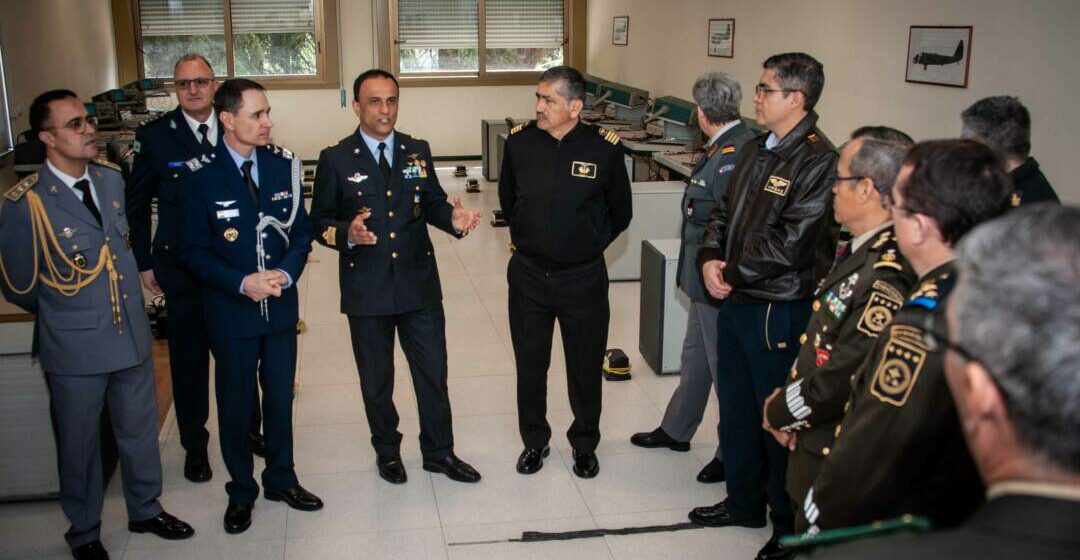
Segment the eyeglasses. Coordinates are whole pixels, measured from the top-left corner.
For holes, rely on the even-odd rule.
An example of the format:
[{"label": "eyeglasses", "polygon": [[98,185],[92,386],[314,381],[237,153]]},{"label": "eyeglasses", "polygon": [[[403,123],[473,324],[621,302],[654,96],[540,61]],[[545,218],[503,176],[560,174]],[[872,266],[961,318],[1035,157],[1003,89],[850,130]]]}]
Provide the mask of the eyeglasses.
[{"label": "eyeglasses", "polygon": [[191,85],[195,85],[197,89],[203,89],[209,86],[213,80],[212,78],[200,77],[201,78],[187,79],[178,79],[173,82],[178,89],[187,89]]},{"label": "eyeglasses", "polygon": [[85,132],[88,126],[96,128],[98,123],[97,117],[90,115],[83,117],[77,117],[64,124],[52,127],[48,127],[43,130],[57,130],[63,128],[71,129],[75,134],[81,134]]},{"label": "eyeglasses", "polygon": [[754,91],[756,95],[763,95],[776,92],[791,93],[791,92],[802,91],[797,89],[792,89],[782,88],[776,89],[770,88],[764,84],[757,84]]},{"label": "eyeglasses", "polygon": [[838,176],[830,176],[825,179],[829,185],[834,184],[838,182],[849,181],[857,181],[862,180],[868,178],[864,176],[852,176],[848,177]]}]

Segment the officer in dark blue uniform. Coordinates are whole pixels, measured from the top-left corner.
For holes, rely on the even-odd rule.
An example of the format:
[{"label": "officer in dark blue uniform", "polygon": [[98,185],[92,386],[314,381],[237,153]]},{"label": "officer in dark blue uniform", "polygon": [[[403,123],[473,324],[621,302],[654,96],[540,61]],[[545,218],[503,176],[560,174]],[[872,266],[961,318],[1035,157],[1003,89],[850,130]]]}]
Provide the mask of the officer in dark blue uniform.
[{"label": "officer in dark blue uniform", "polygon": [[[172,388],[181,443],[186,452],[184,476],[195,483],[211,479],[212,473],[207,454],[209,435],[205,427],[209,410],[209,348],[203,311],[201,283],[182,268],[179,256],[180,217],[179,200],[184,161],[212,152],[221,141],[221,128],[212,104],[217,85],[209,62],[201,55],[189,54],[180,58],[174,69],[174,80],[179,106],[158,119],[138,128],[136,134],[134,167],[127,189],[131,241],[144,287],[154,294],[165,293],[168,315],[169,362],[172,380]],[[253,408],[252,424],[253,452],[263,456],[263,441],[258,431],[261,420],[258,405]],[[151,200],[157,198],[158,224],[151,244]]]},{"label": "officer in dark blue uniform", "polygon": [[409,364],[419,408],[421,449],[424,470],[445,474],[456,481],[477,482],[481,475],[454,454],[451,411],[447,389],[447,358],[441,289],[433,247],[428,234],[428,224],[461,238],[477,225],[481,213],[463,208],[459,199],[451,206],[437,179],[428,143],[394,130],[398,108],[398,84],[393,75],[378,69],[361,73],[353,83],[353,108],[359,119],[359,129],[320,154],[312,202],[312,217],[320,243],[340,252],[341,312],[347,314],[364,403],[381,478],[398,485],[408,480],[399,452],[402,435],[397,431],[399,418],[393,402],[394,369],[393,348],[396,329]]},{"label": "officer in dark blue uniform", "polygon": [[227,533],[241,533],[250,526],[251,510],[260,489],[254,478],[249,434],[253,391],[261,383],[266,445],[266,466],[262,474],[265,497],[304,511],[321,509],[322,501],[299,485],[293,465],[292,413],[298,307],[296,284],[305,266],[311,240],[311,225],[304,209],[299,180],[299,164],[287,150],[268,145],[270,132],[269,105],[261,85],[246,79],[224,81],[214,97],[224,135],[212,156],[204,155],[184,163],[189,172],[183,184],[181,258],[193,275],[204,283],[203,297],[210,343],[216,362],[215,380],[222,454],[232,480],[225,485],[230,501],[223,521]]}]

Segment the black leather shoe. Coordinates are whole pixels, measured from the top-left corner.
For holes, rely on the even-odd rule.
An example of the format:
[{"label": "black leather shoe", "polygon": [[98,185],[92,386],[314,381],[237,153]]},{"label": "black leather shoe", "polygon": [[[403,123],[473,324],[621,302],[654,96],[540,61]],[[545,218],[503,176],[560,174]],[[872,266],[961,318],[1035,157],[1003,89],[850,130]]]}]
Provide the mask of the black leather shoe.
[{"label": "black leather shoe", "polygon": [[760,528],[765,526],[766,522],[764,518],[757,520],[747,517],[737,515],[729,511],[725,503],[721,502],[711,506],[707,506],[695,508],[688,514],[690,521],[696,524],[711,527],[738,526],[756,528]]},{"label": "black leather shoe", "polygon": [[109,560],[109,556],[107,552],[100,541],[95,540],[75,548],[72,551],[73,558],[77,560]]},{"label": "black leather shoe", "polygon": [[590,451],[583,451],[573,450],[572,455],[574,462],[573,471],[579,478],[593,478],[599,473],[599,465],[597,457],[595,453]]},{"label": "black leather shoe", "polygon": [[380,477],[393,484],[404,484],[407,480],[407,474],[400,456],[395,455],[387,457],[377,457],[377,466]]},{"label": "black leather shoe", "polygon": [[547,445],[542,448],[526,447],[519,456],[516,465],[516,470],[522,474],[532,474],[540,470],[543,465],[543,459],[549,456],[551,450]]},{"label": "black leather shoe", "polygon": [[147,520],[135,521],[129,521],[128,527],[131,532],[138,533],[145,533],[149,532],[154,534],[161,538],[169,540],[180,540],[188,538],[194,535],[194,530],[189,524],[164,511],[163,511],[156,516]]},{"label": "black leather shoe", "polygon": [[263,435],[256,433],[254,433],[249,435],[251,442],[253,454],[259,457],[265,458],[266,454],[266,444]]},{"label": "black leather shoe", "polygon": [[320,498],[306,490],[298,484],[288,489],[279,491],[265,490],[263,495],[267,500],[274,501],[283,501],[288,505],[294,509],[302,511],[315,511],[323,508],[323,503]]},{"label": "black leather shoe", "polygon": [[723,462],[714,458],[706,465],[702,469],[697,476],[697,481],[703,483],[716,483],[724,481],[726,476]]},{"label": "black leather shoe", "polygon": [[209,481],[212,477],[212,472],[207,455],[204,451],[202,454],[194,453],[188,453],[185,458],[184,477],[190,481],[198,483]]},{"label": "black leather shoe", "polygon": [[247,530],[251,524],[251,514],[253,505],[230,502],[224,516],[224,528],[227,533],[232,534],[238,534]]},{"label": "black leather shoe", "polygon": [[793,551],[784,547],[779,542],[779,538],[775,536],[768,541],[758,553],[755,560],[788,560],[794,557]]},{"label": "black leather shoe", "polygon": [[450,479],[461,482],[472,483],[478,482],[482,476],[472,466],[456,457],[452,452],[450,455],[440,460],[424,460],[422,468],[426,471],[445,474]]},{"label": "black leather shoe", "polygon": [[635,433],[630,440],[633,445],[646,448],[657,448],[666,447],[675,451],[685,452],[690,450],[690,442],[680,442],[672,438],[659,427],[651,432],[645,432]]}]

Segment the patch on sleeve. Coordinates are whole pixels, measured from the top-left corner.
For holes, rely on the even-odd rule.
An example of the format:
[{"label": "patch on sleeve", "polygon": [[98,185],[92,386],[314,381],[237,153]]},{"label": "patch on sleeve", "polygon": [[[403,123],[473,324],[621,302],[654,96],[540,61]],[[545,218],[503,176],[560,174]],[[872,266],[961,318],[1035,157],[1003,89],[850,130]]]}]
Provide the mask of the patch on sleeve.
[{"label": "patch on sleeve", "polygon": [[736,152],[736,146],[733,144],[728,144],[724,146],[720,150],[722,155],[735,154]]},{"label": "patch on sleeve", "polygon": [[728,164],[718,167],[717,174],[724,174],[733,171],[735,167],[734,164]]},{"label": "patch on sleeve", "polygon": [[899,290],[881,281],[875,281],[866,307],[857,326],[859,331],[875,339],[891,322],[893,315],[903,306],[903,298],[899,296]]},{"label": "patch on sleeve", "polygon": [[927,358],[928,349],[922,337],[922,332],[916,328],[896,324],[890,330],[890,336],[874,373],[869,391],[882,402],[898,407],[904,407],[916,383]]}]

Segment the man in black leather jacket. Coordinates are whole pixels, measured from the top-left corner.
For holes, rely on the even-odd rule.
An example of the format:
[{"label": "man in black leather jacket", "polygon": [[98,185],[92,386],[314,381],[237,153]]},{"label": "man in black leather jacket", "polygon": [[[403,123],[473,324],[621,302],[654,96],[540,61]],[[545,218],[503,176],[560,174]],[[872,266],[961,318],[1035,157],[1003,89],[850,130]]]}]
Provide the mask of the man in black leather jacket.
[{"label": "man in black leather jacket", "polygon": [[768,503],[774,526],[774,536],[758,554],[758,558],[786,558],[788,553],[776,542],[778,537],[792,532],[793,514],[785,490],[786,450],[761,429],[763,400],[782,384],[799,348],[798,338],[811,315],[810,300],[813,291],[815,247],[825,223],[837,152],[815,125],[818,117],[813,111],[824,85],[823,65],[805,53],[785,53],[768,58],[754,97],[757,122],[769,132],[746,144],[736,164],[731,185],[722,202],[711,211],[699,257],[707,290],[714,297],[723,300],[718,319],[718,382],[722,450],[727,466],[727,499],[717,505],[693,509],[689,519],[701,525],[763,527]]}]

